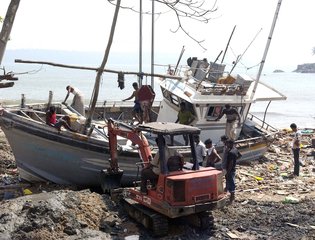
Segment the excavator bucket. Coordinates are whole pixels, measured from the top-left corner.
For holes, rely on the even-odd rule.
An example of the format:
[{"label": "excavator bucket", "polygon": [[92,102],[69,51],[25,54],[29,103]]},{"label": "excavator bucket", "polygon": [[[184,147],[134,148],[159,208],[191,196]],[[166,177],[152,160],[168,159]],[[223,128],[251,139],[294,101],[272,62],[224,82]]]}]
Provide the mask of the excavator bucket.
[{"label": "excavator bucket", "polygon": [[106,169],[104,170],[102,170],[100,175],[101,183],[101,187],[103,192],[106,193],[110,193],[112,189],[120,188],[121,186],[121,179],[123,174],[123,170],[117,169],[119,170],[114,172]]}]

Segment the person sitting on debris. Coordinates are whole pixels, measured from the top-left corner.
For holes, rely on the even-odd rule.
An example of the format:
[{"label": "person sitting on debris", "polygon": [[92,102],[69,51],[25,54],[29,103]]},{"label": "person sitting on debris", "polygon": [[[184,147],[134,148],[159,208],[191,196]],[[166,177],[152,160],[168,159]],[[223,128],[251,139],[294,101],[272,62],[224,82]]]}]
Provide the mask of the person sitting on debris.
[{"label": "person sitting on debris", "polygon": [[54,127],[58,129],[58,131],[61,131],[61,127],[63,127],[70,131],[75,132],[71,127],[70,118],[69,116],[64,116],[57,120],[56,115],[56,111],[54,106],[50,106],[49,110],[46,113],[46,124],[50,126]]},{"label": "person sitting on debris", "polygon": [[78,89],[73,87],[69,85],[66,87],[67,93],[67,94],[64,101],[63,100],[63,104],[65,104],[71,92],[74,96],[72,102],[70,106],[80,114],[80,115],[85,116],[84,100],[84,96],[83,95]]},{"label": "person sitting on debris", "polygon": [[215,167],[215,163],[222,161],[222,159],[218,153],[217,152],[215,148],[212,144],[212,140],[211,139],[207,139],[205,142],[206,147],[207,149],[207,153],[205,167]]}]

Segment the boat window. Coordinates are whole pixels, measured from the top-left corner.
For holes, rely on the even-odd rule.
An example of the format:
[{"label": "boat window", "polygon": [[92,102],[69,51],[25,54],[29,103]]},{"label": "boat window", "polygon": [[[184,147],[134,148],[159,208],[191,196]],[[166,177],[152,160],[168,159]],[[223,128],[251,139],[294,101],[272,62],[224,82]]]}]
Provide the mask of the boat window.
[{"label": "boat window", "polygon": [[195,117],[196,115],[193,104],[184,100],[185,99],[180,98],[177,96],[173,94],[169,91],[162,88],[161,87],[164,99],[166,99],[179,108],[180,102],[185,102],[186,104],[187,109],[192,112]]},{"label": "boat window", "polygon": [[224,107],[222,106],[210,106],[206,117],[208,119],[214,119],[218,117],[222,111]]},{"label": "boat window", "polygon": [[179,106],[179,101],[177,96],[173,94],[170,94],[170,99],[171,103],[176,104],[174,105]]},{"label": "boat window", "polygon": [[161,88],[163,95],[164,99],[166,99],[170,101],[170,95],[169,91],[168,91],[165,89]]},{"label": "boat window", "polygon": [[[210,106],[207,114],[206,117],[209,120],[213,120],[215,119],[220,115],[224,108],[224,106]],[[240,114],[241,115],[242,115],[244,108],[241,106],[233,106],[231,107],[237,109],[237,110]]]}]

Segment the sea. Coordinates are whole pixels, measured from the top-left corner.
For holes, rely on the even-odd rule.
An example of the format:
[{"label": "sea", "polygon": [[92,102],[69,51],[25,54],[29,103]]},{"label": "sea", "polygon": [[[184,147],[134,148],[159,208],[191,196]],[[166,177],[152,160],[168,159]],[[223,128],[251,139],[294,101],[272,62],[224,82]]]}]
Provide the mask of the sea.
[{"label": "sea", "polygon": [[[14,63],[13,58],[17,58],[14,53],[5,58],[2,65],[6,72],[13,71],[18,79],[15,83],[14,87],[0,89],[0,103],[5,105],[19,102],[23,93],[27,103],[48,101],[49,91],[53,91],[53,101],[62,101],[66,97],[66,85],[72,85],[78,88],[84,94],[87,106],[92,93],[96,75],[96,71],[70,69],[37,64],[20,64]],[[260,81],[265,83],[285,95],[288,99],[278,101],[253,103],[250,110],[251,113],[262,119],[265,117],[265,121],[272,126],[279,128],[289,128],[290,124],[294,122],[301,128],[315,128],[315,108],[313,99],[315,88],[315,74],[290,72],[268,73],[263,73],[260,78]],[[105,73],[102,77],[100,90],[98,100],[100,102],[112,100],[119,101],[132,95],[132,83],[138,81],[138,76],[134,75],[125,75],[125,88],[121,90],[118,86],[118,78],[117,74]],[[99,66],[102,58],[101,55],[95,55],[93,61],[86,59],[85,54],[80,57],[76,56],[74,60],[68,57],[61,59],[55,58],[49,61],[60,63],[84,66]],[[129,60],[121,61],[122,58],[117,57],[117,60],[107,64],[105,68],[120,71],[138,71],[138,62]],[[158,84],[158,80],[144,77],[143,84],[154,84],[154,88],[156,93],[156,100],[162,100],[162,95]],[[168,62],[164,62],[163,66],[157,66],[154,71],[162,74],[166,72]],[[150,65],[143,65],[143,72],[150,72]],[[257,73],[250,75],[255,78]],[[39,59],[48,61],[48,59]]]}]

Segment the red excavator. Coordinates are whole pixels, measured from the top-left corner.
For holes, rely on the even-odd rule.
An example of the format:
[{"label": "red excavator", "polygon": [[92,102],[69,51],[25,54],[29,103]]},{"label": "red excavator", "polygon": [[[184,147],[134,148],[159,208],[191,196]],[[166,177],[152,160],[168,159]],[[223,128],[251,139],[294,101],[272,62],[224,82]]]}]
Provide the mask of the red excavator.
[{"label": "red excavator", "polygon": [[[117,136],[121,136],[130,140],[139,147],[139,152],[145,168],[149,165],[152,158],[151,148],[144,133],[157,138],[161,172],[158,176],[157,181],[148,183],[147,188],[147,193],[145,194],[140,191],[139,183],[135,183],[135,187],[119,188],[125,208],[130,216],[148,228],[152,230],[155,236],[162,236],[168,234],[168,223],[169,219],[186,217],[194,226],[204,229],[213,226],[213,218],[211,214],[211,210],[222,207],[227,203],[223,189],[222,176],[222,172],[212,167],[203,168],[198,165],[196,157],[194,141],[194,135],[200,134],[200,129],[195,127],[173,123],[153,122],[139,125],[133,128],[128,127],[124,124],[111,119],[108,122],[108,131],[111,157],[110,168],[102,171],[101,175],[103,191],[107,192],[120,187],[120,179],[123,173],[119,166],[119,161],[117,158]],[[165,148],[162,143],[171,136],[184,134],[189,136],[191,151],[186,165],[180,165],[174,168],[169,161],[172,159],[165,159]],[[167,146],[173,149],[177,146]]]}]

